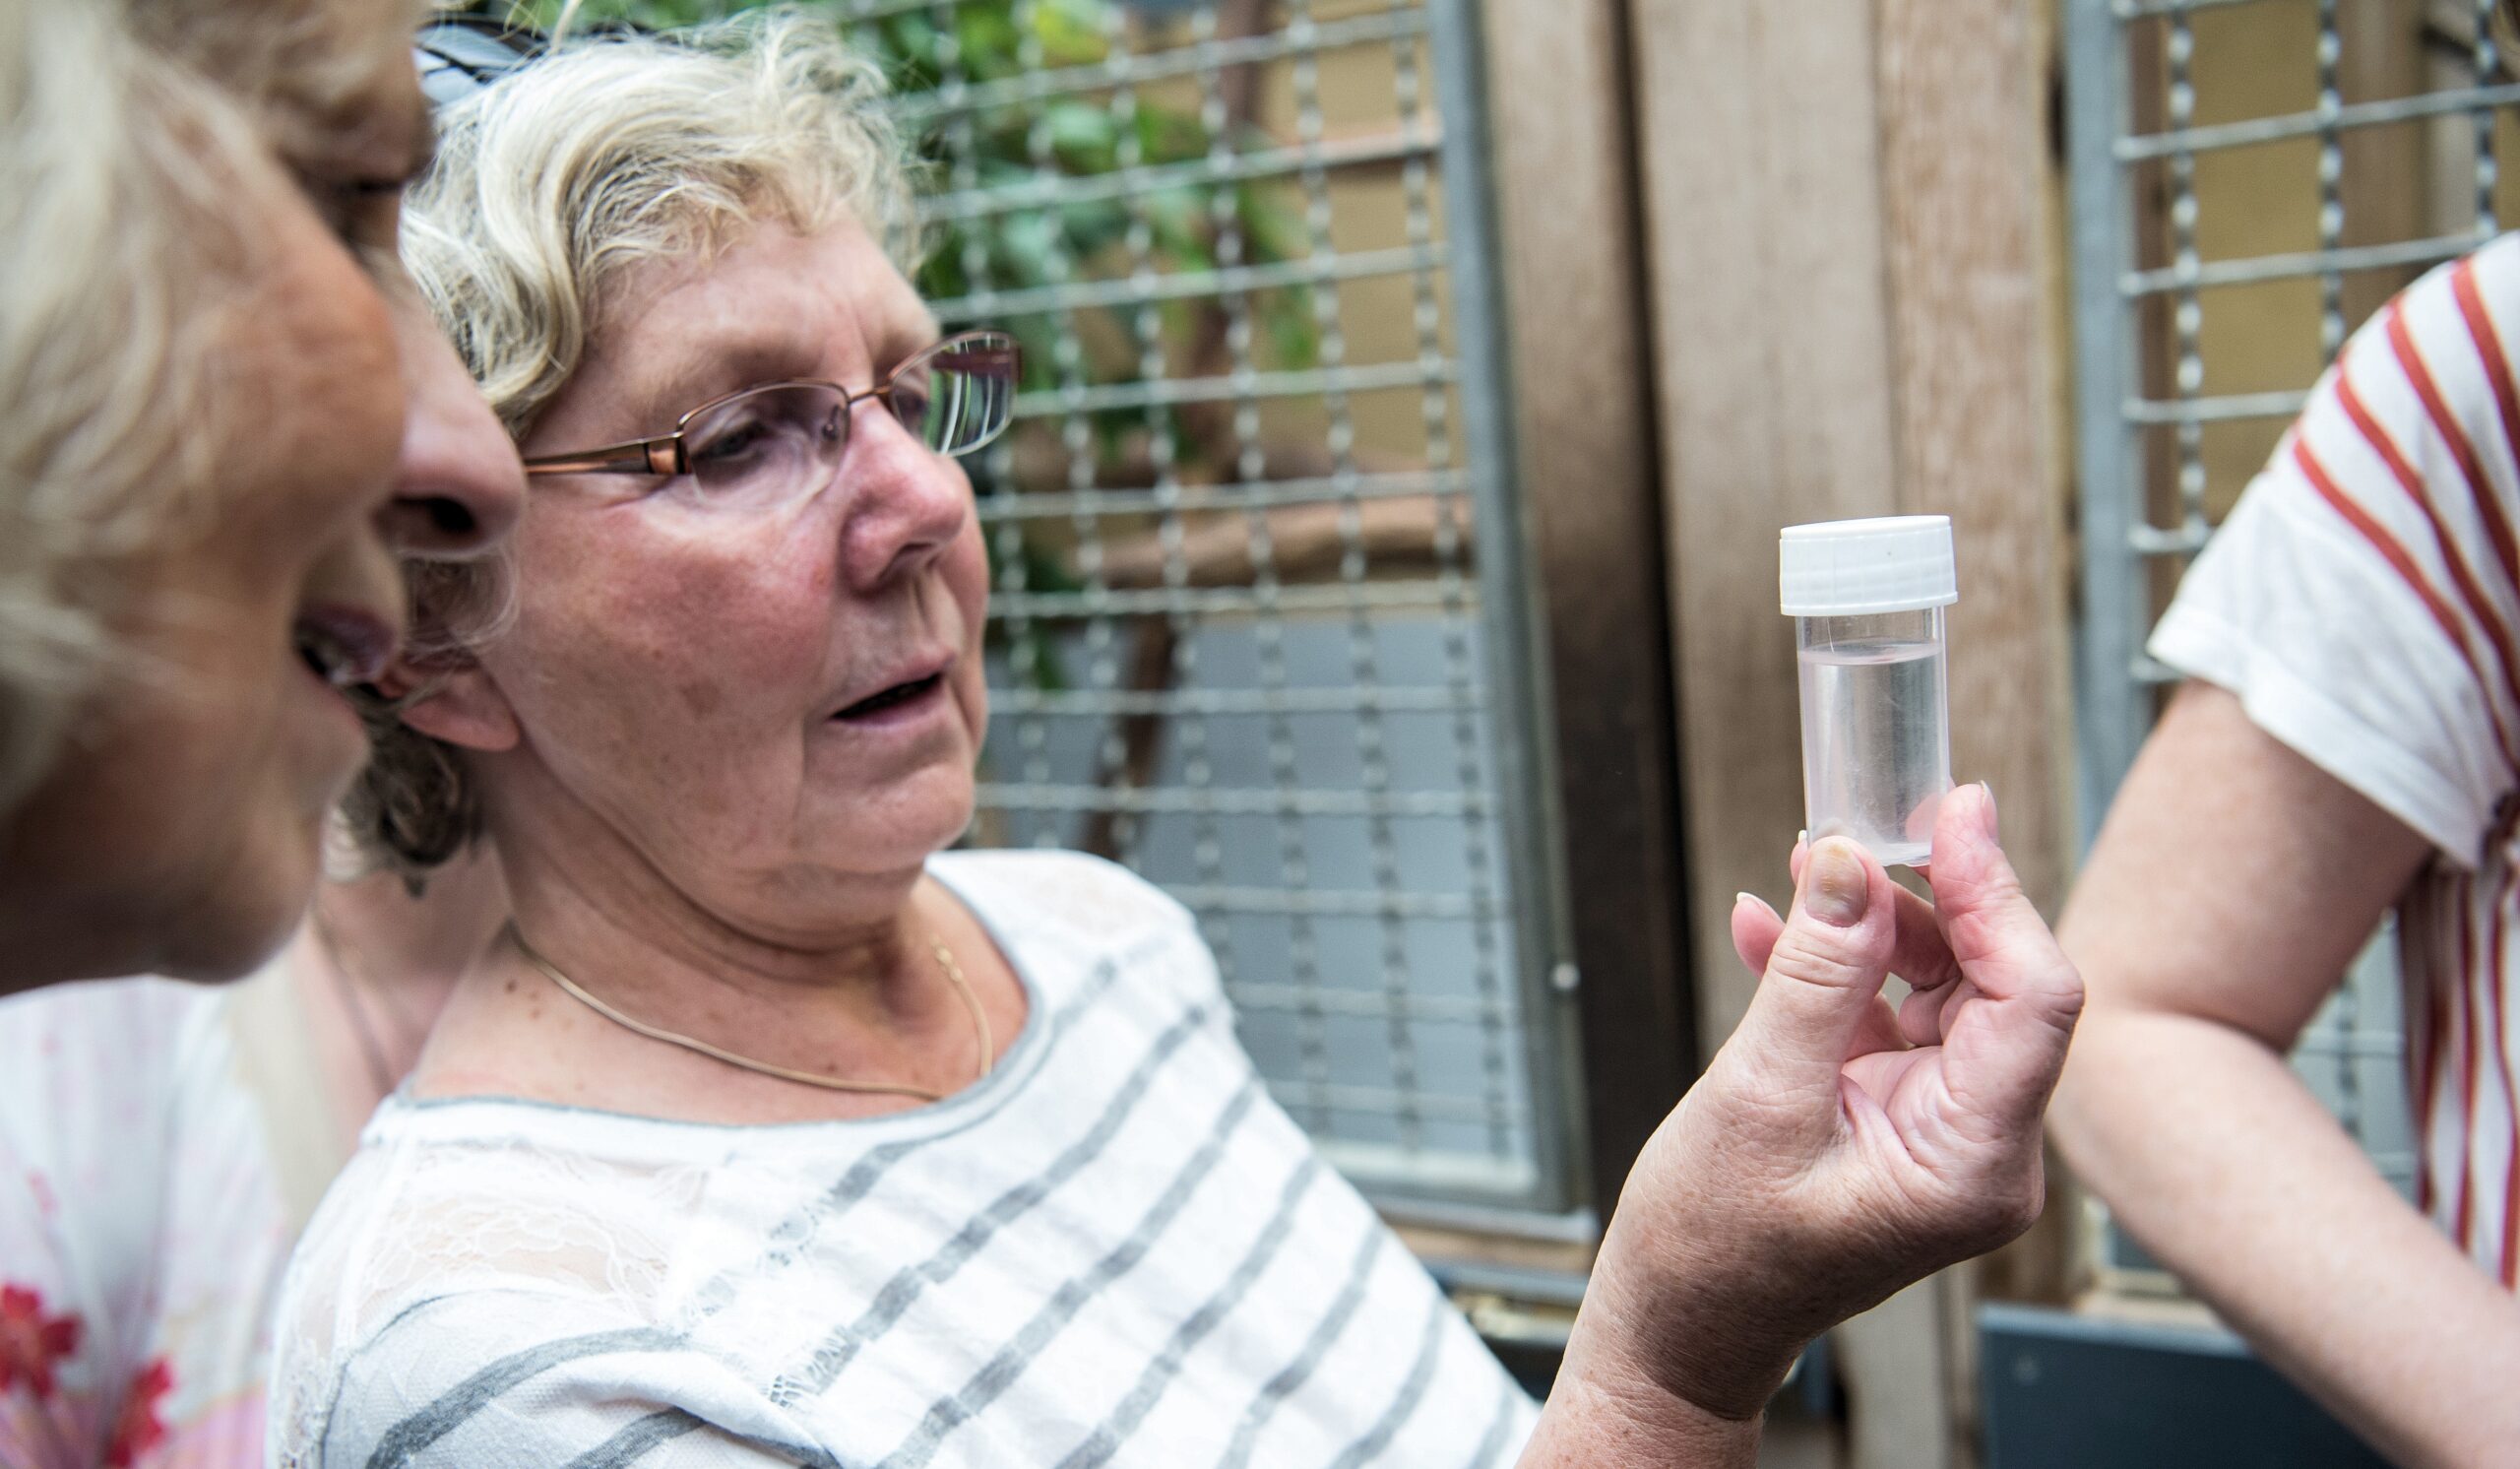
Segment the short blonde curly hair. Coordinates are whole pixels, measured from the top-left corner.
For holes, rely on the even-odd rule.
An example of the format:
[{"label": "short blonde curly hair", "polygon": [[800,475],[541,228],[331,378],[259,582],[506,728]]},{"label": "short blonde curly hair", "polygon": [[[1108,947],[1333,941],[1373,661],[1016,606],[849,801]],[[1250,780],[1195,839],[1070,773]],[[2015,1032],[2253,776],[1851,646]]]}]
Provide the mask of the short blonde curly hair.
[{"label": "short blonde curly hair", "polygon": [[201,513],[198,493],[212,467],[199,425],[216,420],[211,345],[229,319],[234,284],[255,268],[254,237],[236,205],[248,178],[277,183],[244,109],[137,32],[134,8],[105,0],[0,3],[0,257],[8,266],[0,290],[0,822],[50,773],[87,703],[113,677],[141,674],[112,638],[116,559],[180,539]]},{"label": "short blonde curly hair", "polygon": [[[854,218],[908,270],[918,252],[911,157],[884,106],[885,79],[825,21],[781,7],[665,34],[599,34],[565,41],[442,112],[438,160],[409,197],[403,258],[501,421],[521,439],[583,361],[624,274],[649,261],[706,259],[767,221],[809,233]],[[378,710],[369,723],[378,750],[344,810],[367,860],[416,880],[479,836],[479,812],[457,753]],[[504,598],[502,562],[411,565],[421,622],[415,645],[451,658],[492,633]]]}]

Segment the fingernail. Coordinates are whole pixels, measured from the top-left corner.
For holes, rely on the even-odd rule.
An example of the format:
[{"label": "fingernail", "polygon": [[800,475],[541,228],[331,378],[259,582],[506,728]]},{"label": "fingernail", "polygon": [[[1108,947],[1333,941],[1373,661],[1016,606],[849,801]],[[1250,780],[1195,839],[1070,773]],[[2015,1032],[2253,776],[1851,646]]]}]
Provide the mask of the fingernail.
[{"label": "fingernail", "polygon": [[1984,795],[1985,812],[1984,827],[1989,840],[1996,840],[1999,835],[1999,824],[1996,800],[1989,782],[1982,780],[1975,784]]},{"label": "fingernail", "polygon": [[1854,926],[1863,918],[1869,899],[1868,874],[1856,845],[1844,837],[1825,838],[1813,848],[1805,872],[1802,900],[1804,910],[1823,923],[1842,927]]}]

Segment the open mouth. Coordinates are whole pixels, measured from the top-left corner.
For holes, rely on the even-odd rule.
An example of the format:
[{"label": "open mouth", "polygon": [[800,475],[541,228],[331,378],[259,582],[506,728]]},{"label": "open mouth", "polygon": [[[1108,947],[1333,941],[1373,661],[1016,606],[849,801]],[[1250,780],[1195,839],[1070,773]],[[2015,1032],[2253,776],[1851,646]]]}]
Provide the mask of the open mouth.
[{"label": "open mouth", "polygon": [[842,720],[863,719],[915,701],[940,686],[944,675],[941,671],[892,686],[841,710],[835,717]]},{"label": "open mouth", "polygon": [[395,635],[373,616],[359,610],[320,607],[300,613],[292,627],[292,646],[301,663],[321,681],[344,690],[378,678],[392,655]]},{"label": "open mouth", "polygon": [[316,677],[337,688],[347,688],[359,681],[354,673],[350,654],[323,630],[300,624],[295,632],[295,650],[300,661]]}]

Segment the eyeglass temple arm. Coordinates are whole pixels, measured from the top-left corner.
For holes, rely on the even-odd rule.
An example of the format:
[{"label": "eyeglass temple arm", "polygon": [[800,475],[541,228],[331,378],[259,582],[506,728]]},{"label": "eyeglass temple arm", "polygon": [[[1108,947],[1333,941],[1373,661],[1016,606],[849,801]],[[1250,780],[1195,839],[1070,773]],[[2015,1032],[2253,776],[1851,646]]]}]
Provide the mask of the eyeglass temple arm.
[{"label": "eyeglass temple arm", "polygon": [[665,437],[625,443],[575,453],[526,459],[524,468],[529,476],[591,474],[628,474],[670,477],[684,473],[679,436]]},{"label": "eyeglass temple arm", "polygon": [[[529,477],[586,474],[622,474],[672,477],[688,472],[679,434],[623,443],[576,453],[531,458],[523,463]],[[940,343],[940,360],[972,362],[1013,376],[1020,364],[1019,349],[1011,341],[1003,347],[984,347],[966,341],[994,334],[974,332]],[[882,398],[887,402],[896,385],[897,373],[863,394],[842,393],[850,406],[868,398]]]}]

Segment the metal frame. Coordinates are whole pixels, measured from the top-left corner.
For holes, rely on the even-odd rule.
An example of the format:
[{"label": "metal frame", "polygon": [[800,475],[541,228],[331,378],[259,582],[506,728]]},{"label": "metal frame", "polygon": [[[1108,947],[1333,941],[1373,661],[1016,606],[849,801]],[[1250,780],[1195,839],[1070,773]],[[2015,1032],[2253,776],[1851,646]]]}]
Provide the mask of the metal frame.
[{"label": "metal frame", "polygon": [[[1292,398],[1444,386],[1454,381],[1458,368],[1441,363],[1386,363],[1365,366],[1241,373],[1225,377],[1178,379],[1089,388],[1072,386],[1056,391],[1040,391],[1019,395],[1014,406],[1017,419],[1070,415],[1099,411],[1259,399]],[[1336,278],[1325,272],[1317,284],[1326,284]]]},{"label": "metal frame", "polygon": [[[2153,691],[2178,675],[2145,655],[2153,567],[2166,558],[2192,557],[2211,537],[2202,434],[2206,424],[2296,416],[2310,397],[2306,390],[2207,394],[2202,329],[2207,291],[2276,281],[2316,279],[2321,345],[2332,359],[2349,336],[2346,280],[2355,273],[2437,264],[2491,238],[2496,169],[2489,109],[2520,102],[2520,86],[2493,83],[2495,50],[2482,3],[2468,83],[2373,101],[2346,104],[2339,0],[2318,0],[2317,101],[2314,109],[2196,127],[2192,17],[2248,0],[2067,0],[2066,57],[2083,578],[2077,638],[2079,838],[2087,847],[2152,724]],[[2464,113],[2475,115],[2475,225],[2468,231],[2347,246],[2344,139],[2356,129]],[[2413,1167],[2389,1109],[2369,1106],[2360,1069],[2402,1044],[2388,1011],[2397,983],[2386,925],[2295,1046],[2294,1066],[2383,1172],[2404,1186]],[[2316,248],[2210,261],[2200,258],[2195,159],[2203,153],[2312,137],[2319,142]],[[2166,25],[2166,127],[2136,133],[2128,25]],[[2169,263],[2135,269],[2131,203],[2136,168],[2168,169]],[[2157,524],[2148,503],[2146,435],[2167,433],[2176,442],[2174,524]],[[2144,382],[2142,310],[2166,310],[2172,359],[2166,388]],[[2103,1235],[2109,1256],[2132,1258],[2127,1243]]]},{"label": "metal frame", "polygon": [[[1151,820],[1183,823],[1206,854],[1166,886],[1212,927],[1233,998],[1254,1013],[1390,1020],[1390,1086],[1317,1068],[1313,1034],[1302,1073],[1271,1075],[1292,1114],[1322,1125],[1321,1148],[1393,1216],[1552,1240],[1589,1239],[1581,1075],[1566,978],[1573,975],[1544,657],[1544,596],[1530,578],[1489,190],[1482,41],[1476,0],[1426,0],[1329,21],[1313,20],[1310,0],[1281,0],[1274,23],[1238,35],[1200,19],[1194,40],[1136,50],[1114,20],[1110,59],[973,83],[949,61],[936,92],[904,104],[904,119],[939,130],[954,160],[928,217],[977,226],[1014,211],[1114,203],[1135,217],[1150,190],[1275,180],[1305,212],[1311,246],[1288,259],[1246,263],[1237,227],[1219,223],[1214,261],[1174,275],[1157,268],[1140,216],[1110,279],[1094,279],[1061,238],[1044,280],[997,290],[966,234],[966,294],[931,304],[949,321],[1050,317],[1062,340],[1046,359],[1054,384],[1017,397],[1015,418],[1055,424],[1068,482],[983,498],[979,518],[1001,554],[992,613],[1021,650],[1041,636],[1079,628],[1076,687],[1040,687],[1023,671],[992,699],[1010,725],[980,803],[1017,840],[1082,816],[1128,832]],[[1124,125],[1109,172],[1061,175],[1032,133],[1033,174],[986,187],[968,158],[977,126],[1001,127],[1056,97],[1125,113],[1142,86],[1197,77],[1213,141],[1206,156],[1149,164]],[[1195,671],[1202,618],[1249,619],[1264,643],[1305,616],[1348,647],[1347,686],[1305,687],[1265,671],[1255,686],[1200,686]],[[1303,931],[1269,937],[1292,950],[1289,973],[1241,973],[1221,930],[1230,916],[1368,922],[1382,948],[1381,986],[1322,984]],[[1087,785],[1046,758],[1052,733],[1090,720],[1109,734],[1120,719],[1163,720],[1181,777]],[[1354,45],[1391,48],[1394,111],[1365,136],[1325,136],[1319,93],[1323,53]],[[1273,62],[1291,69],[1298,116],[1293,138],[1240,152],[1216,125],[1219,77]],[[1397,173],[1409,218],[1406,244],[1343,254],[1331,242],[1330,179],[1363,165]],[[1342,284],[1395,278],[1415,283],[1416,352],[1351,363],[1337,303]],[[1324,351],[1317,364],[1262,371],[1247,351],[1251,293],[1292,287],[1309,292]],[[1229,405],[1242,456],[1223,483],[1185,484],[1161,422],[1172,408]],[[1318,584],[1281,584],[1264,513],[1298,506],[1337,510],[1340,571]],[[1424,466],[1357,464],[1351,403],[1374,393],[1414,398],[1427,430]],[[1461,822],[1471,876],[1460,893],[1407,890],[1393,823],[1415,817]],[[1272,479],[1254,445],[1263,405],[1309,400],[1327,412],[1329,466]],[[1157,306],[1213,301],[1242,324],[1246,342],[1175,376]],[[1455,780],[1414,791],[1384,743],[1384,715],[1448,716]],[[1363,509],[1407,496],[1426,502],[1434,564],[1366,565]],[[1416,984],[1401,925],[1422,918],[1461,925],[1476,947],[1480,983]],[[1418,1086],[1418,1023],[1477,1027],[1484,1091]],[[1286,717],[1309,712],[1354,725],[1361,778],[1328,778],[1293,767]],[[1372,885],[1323,885],[1296,823],[1317,817],[1363,825]],[[1442,629],[1441,666],[1384,683],[1372,632],[1391,612],[1418,612]],[[1146,422],[1154,484],[1103,489],[1091,416]],[[1192,573],[1181,515],[1224,512],[1251,536],[1250,573]],[[1254,884],[1213,858],[1220,822],[1256,818],[1278,834],[1280,882]],[[1269,771],[1232,773],[1207,763],[1209,721],[1239,715],[1271,722]],[[1138,353],[1136,381],[1092,383],[1082,369],[1079,314],[1099,313]],[[1075,540],[1075,587],[1030,581],[1019,551],[1029,528]],[[1150,628],[1170,639],[1168,681],[1123,687],[1118,666]],[[1104,540],[1143,528],[1164,560],[1120,575],[1104,566]],[[1490,1147],[1408,1146],[1415,1126],[1487,1124]],[[862,0],[842,10],[849,22],[918,11],[946,17],[956,0]],[[1361,1140],[1329,1121],[1344,1111],[1397,1123],[1398,1146]],[[1451,342],[1433,336],[1448,305]]]},{"label": "metal frame", "polygon": [[1405,37],[1424,32],[1427,13],[1419,5],[1402,2],[1378,13],[1295,28],[1272,34],[1199,43],[1134,55],[1121,65],[1088,64],[1039,72],[1001,82],[973,85],[959,90],[950,100],[920,97],[900,109],[906,118],[923,121],[949,111],[975,111],[1025,104],[1111,87],[1194,75],[1205,70],[1287,59],[1303,52]]},{"label": "metal frame", "polygon": [[2106,0],[2066,0],[2066,108],[2076,353],[2075,408],[2082,569],[2076,638],[2078,849],[2090,846],[2109,801],[2151,726],[2134,672],[2142,642],[2143,611],[2134,602],[2142,570],[2134,539],[2137,443],[2122,407],[2138,396],[2134,325],[2119,283],[2130,274],[2117,145],[2127,108],[2127,49],[2121,27],[2125,8]]},{"label": "metal frame", "polygon": [[1497,457],[1524,480],[1517,533],[1529,635],[1536,786],[1546,795],[1538,837],[1558,872],[1550,985],[1563,1017],[1557,1054],[1533,1063],[1582,1089],[1566,1099],[1568,1146],[1580,1149],[1589,1218],[1609,1213],[1636,1154],[1700,1069],[1697,997],[1689,966],[1689,896],[1679,809],[1680,770],[1663,482],[1654,435],[1653,354],[1635,303],[1647,301],[1626,8],[1606,0],[1482,0],[1489,106],[1480,108],[1497,192],[1522,204],[1494,221],[1494,275],[1503,287],[1493,347],[1511,374],[1510,454]]},{"label": "metal frame", "polygon": [[[2086,846],[2151,725],[2148,690],[2176,676],[2142,653],[2149,609],[2137,600],[2149,557],[2193,555],[2207,540],[2201,471],[2181,465],[2179,525],[2153,526],[2141,508],[2142,431],[2174,428],[2192,459],[2195,437],[2207,423],[2293,418],[2308,401],[2307,390],[2208,394],[2201,391],[2196,326],[2207,290],[2315,277],[2323,284],[2323,339],[2331,354],[2345,340],[2341,281],[2357,272],[2436,264],[2472,250],[2490,234],[2489,214],[2470,232],[2355,246],[2342,244],[2338,148],[2352,131],[2520,103],[2520,84],[2472,85],[2348,105],[2339,96],[2335,53],[2320,60],[2320,103],[2311,110],[2204,126],[2188,124],[2194,96],[2174,34],[2169,127],[2138,134],[2130,126],[2127,24],[2140,21],[2182,22],[2201,13],[2267,0],[2066,0],[2067,125],[2077,379],[2075,401],[2083,571],[2077,639],[2078,791],[2082,845]],[[2162,268],[2135,269],[2126,224],[2127,170],[2147,162],[2170,165],[2192,201],[2192,170],[2198,155],[2302,138],[2321,140],[2323,204],[2319,248],[2237,259],[2203,261],[2195,249],[2193,209],[2173,208],[2174,259]],[[2147,397],[2141,384],[2136,308],[2153,297],[2171,297],[2180,358],[2169,398]],[[2323,25],[2334,26],[2334,0],[2325,0]]]},{"label": "metal frame", "polygon": [[2469,112],[2520,102],[2520,83],[2496,86],[2437,91],[2408,96],[2212,126],[2180,128],[2154,134],[2128,136],[2115,141],[2113,155],[2123,162],[2266,144],[2287,139],[2324,135],[2459,112]]},{"label": "metal frame", "polygon": [[1166,276],[1150,281],[1128,280],[1010,291],[980,290],[967,296],[928,303],[939,316],[982,319],[995,314],[1029,314],[1086,307],[1112,307],[1156,300],[1210,298],[1282,287],[1417,274],[1441,267],[1445,262],[1442,248],[1403,248],[1347,254],[1327,262],[1308,261]]},{"label": "metal frame", "polygon": [[1029,188],[956,190],[935,196],[923,206],[929,219],[955,221],[1072,203],[1107,201],[1184,185],[1249,181],[1301,174],[1309,170],[1407,160],[1442,152],[1441,140],[1429,133],[1393,132],[1378,136],[1177,163],[1143,165],[1092,176],[1071,184],[1049,179]]},{"label": "metal frame", "polygon": [[1545,1185],[1532,1202],[1540,1208],[1563,1212],[1580,1207],[1580,1076],[1568,1060],[1561,982],[1571,952],[1554,755],[1543,712],[1552,704],[1536,587],[1524,561],[1529,521],[1517,481],[1509,352],[1501,324],[1501,287],[1495,266],[1495,224],[1487,186],[1493,157],[1486,132],[1483,18],[1475,0],[1429,0],[1430,32],[1438,94],[1457,356],[1488,370],[1464,372],[1459,382],[1471,495],[1479,523],[1489,528],[1480,549],[1497,788],[1508,798],[1501,812],[1506,862],[1505,891],[1516,904],[1526,1073],[1529,1077],[1536,1154]]}]

